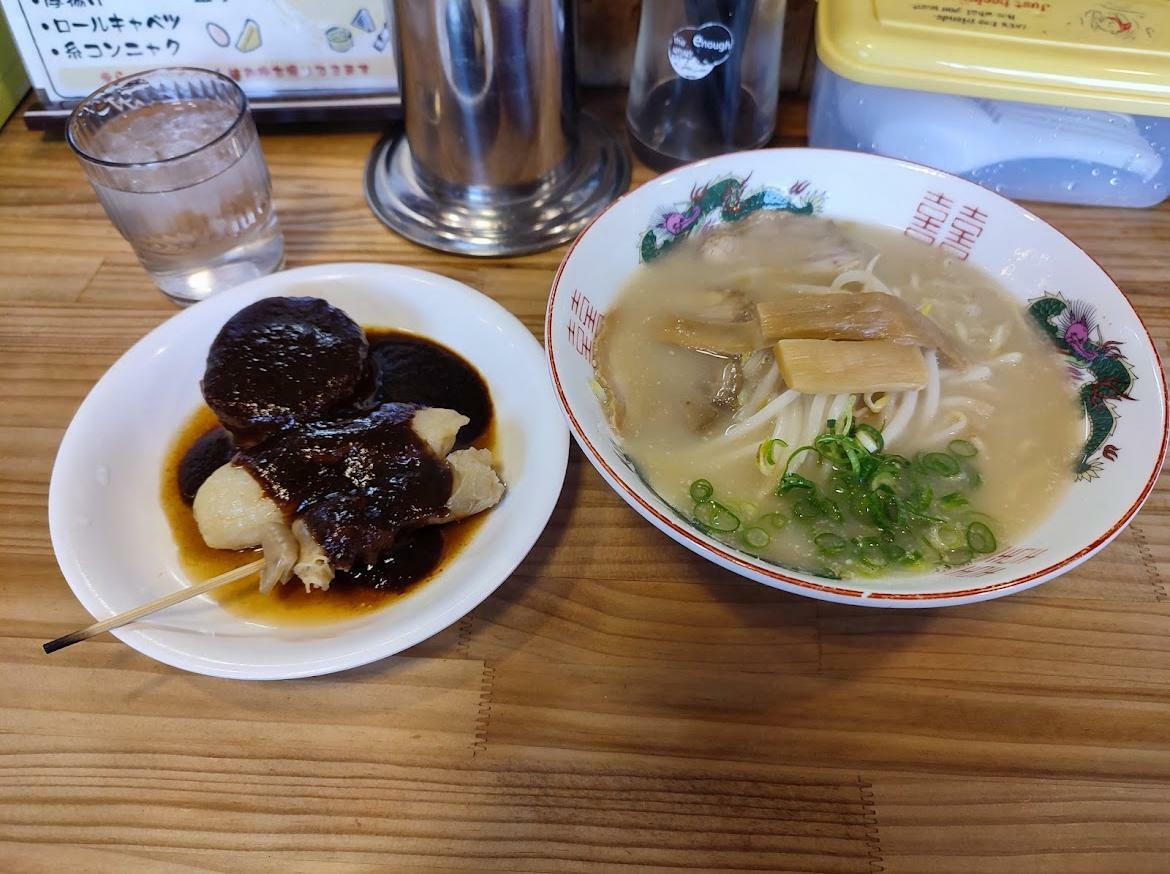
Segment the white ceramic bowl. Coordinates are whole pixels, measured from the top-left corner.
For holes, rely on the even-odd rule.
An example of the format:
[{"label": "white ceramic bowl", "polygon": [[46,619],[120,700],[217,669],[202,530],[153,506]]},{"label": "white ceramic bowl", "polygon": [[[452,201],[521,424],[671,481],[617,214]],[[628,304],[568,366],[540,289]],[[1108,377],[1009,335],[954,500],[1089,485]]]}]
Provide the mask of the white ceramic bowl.
[{"label": "white ceramic bowl", "polygon": [[[546,316],[546,350],[556,393],[578,442],[599,472],[634,509],[679,543],[719,565],[767,585],[826,600],[875,606],[916,607],[955,605],[1001,596],[1037,585],[1078,565],[1108,544],[1138,512],[1158,477],[1167,442],[1166,394],[1161,365],[1150,336],[1127,299],[1097,263],[1069,239],[1021,207],[981,187],[925,167],[870,155],[817,149],[776,149],[732,154],[692,164],[652,180],[615,203],[584,231],[567,253],[553,283]],[[1050,332],[1064,354],[1107,355],[1123,367],[1112,384],[1089,385],[1095,408],[1109,412],[1109,426],[1090,444],[1063,502],[1041,526],[1006,550],[969,566],[923,576],[842,582],[826,580],[764,562],[719,543],[687,524],[648,488],[628,463],[590,387],[592,342],[601,319],[639,262],[676,240],[703,232],[704,227],[759,209],[787,209],[885,226],[948,250],[998,277],[1024,308],[1043,298],[1055,314],[1074,302],[1089,305],[1088,343],[1069,347],[1054,317]],[[1075,362],[1095,383],[1084,359]]]},{"label": "white ceramic bowl", "polygon": [[324,298],[365,326],[401,329],[429,337],[460,353],[480,371],[489,387],[495,407],[498,467],[509,491],[455,558],[433,579],[375,613],[328,625],[273,627],[232,614],[204,595],[112,633],[140,652],[177,667],[216,676],[269,679],[317,675],[363,664],[398,652],[455,622],[495,590],[529,551],[556,505],[567,463],[568,434],[544,375],[540,344],[517,319],[492,300],[455,281],[410,268],[370,264],[338,264],[285,271],[241,285],[177,314],[138,342],[100,380],[78,410],[62,442],[52,474],[48,509],[53,545],[63,574],[81,603],[100,620],[188,585],[172,535],[159,503],[161,466],[168,447],[182,424],[202,402],[199,386],[209,345],[223,323],[245,305],[271,295],[309,295]]}]

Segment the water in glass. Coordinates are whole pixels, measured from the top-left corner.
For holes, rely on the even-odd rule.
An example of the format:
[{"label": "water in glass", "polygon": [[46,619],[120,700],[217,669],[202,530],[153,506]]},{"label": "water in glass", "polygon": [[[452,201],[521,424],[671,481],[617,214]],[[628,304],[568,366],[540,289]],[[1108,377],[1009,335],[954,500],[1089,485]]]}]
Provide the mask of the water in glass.
[{"label": "water in glass", "polygon": [[174,301],[185,304],[279,268],[283,262],[283,238],[274,212],[267,166],[245,102],[232,102],[210,88],[188,87],[168,95],[170,99],[145,99],[141,88],[126,97],[100,104],[82,130],[78,124],[71,128],[71,140],[110,219],[129,242],[157,285]]}]

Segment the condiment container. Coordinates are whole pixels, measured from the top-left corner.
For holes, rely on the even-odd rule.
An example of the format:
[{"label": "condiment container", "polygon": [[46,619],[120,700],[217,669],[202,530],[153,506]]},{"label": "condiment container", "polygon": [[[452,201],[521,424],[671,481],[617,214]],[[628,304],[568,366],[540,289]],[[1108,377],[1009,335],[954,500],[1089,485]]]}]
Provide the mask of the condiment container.
[{"label": "condiment container", "polygon": [[785,0],[643,0],[627,108],[627,126],[634,151],[647,165],[660,169],[726,152],[758,147],[768,142],[774,133],[779,83]]},{"label": "condiment container", "polygon": [[1013,198],[1097,205],[1147,207],[1170,197],[1170,3],[1139,0],[1116,3],[1083,0],[953,0],[949,2],[820,0],[817,16],[817,68],[809,119],[809,145],[877,153],[925,164],[964,177]]},{"label": "condiment container", "polygon": [[367,165],[366,197],[377,218],[408,239],[439,250],[477,256],[515,255],[547,249],[571,239],[629,185],[629,161],[618,139],[588,114],[578,112],[573,54],[573,0],[395,0],[395,13],[405,137],[389,137],[377,145]]}]

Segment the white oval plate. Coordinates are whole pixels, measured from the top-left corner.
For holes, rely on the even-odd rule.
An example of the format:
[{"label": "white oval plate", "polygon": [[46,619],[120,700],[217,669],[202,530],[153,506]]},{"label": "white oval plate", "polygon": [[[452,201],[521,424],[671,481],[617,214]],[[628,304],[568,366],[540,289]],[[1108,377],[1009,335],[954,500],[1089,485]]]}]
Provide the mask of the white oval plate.
[{"label": "white oval plate", "polygon": [[478,369],[490,388],[496,419],[498,468],[509,490],[466,545],[436,577],[378,612],[337,623],[296,627],[274,626],[240,618],[204,595],[113,632],[128,645],[161,662],[203,674],[244,679],[276,679],[317,675],[355,667],[396,653],[444,629],[480,603],[505,580],[536,542],[557,501],[567,465],[568,433],[545,375],[541,346],[521,322],[495,302],[461,283],[416,269],[378,264],[335,264],[289,270],[249,282],[178,313],[138,342],[101,378],[79,408],[62,441],[53,470],[49,498],[50,534],[61,570],[76,596],[96,619],[106,618],[190,584],[159,501],[161,470],[166,451],[184,422],[202,402],[199,385],[209,345],[225,321],[248,303],[270,296],[307,295],[327,299],[364,326],[405,330],[431,338],[458,352]]},{"label": "white oval plate", "polygon": [[[655,526],[687,548],[729,570],[774,587],[824,600],[883,607],[935,607],[970,603],[1021,591],[1064,573],[1102,549],[1130,522],[1152,490],[1167,450],[1167,402],[1161,362],[1150,335],[1129,302],[1102,268],[1068,238],[1022,207],[986,189],[929,168],[872,155],[821,149],[775,149],[729,154],[688,165],[658,177],[618,200],[594,220],[570,247],[553,282],[546,317],[546,349],[558,399],[586,456],[623,499]],[[1108,414],[1109,427],[1101,438],[1088,441],[1062,501],[1041,525],[1010,547],[971,565],[929,574],[837,582],[762,561],[705,535],[667,505],[641,479],[609,425],[593,391],[592,344],[599,325],[633,270],[674,244],[723,221],[733,221],[761,209],[781,209],[884,226],[945,250],[995,275],[1031,319],[1034,305],[1050,313],[1046,327],[1082,389]],[[1073,314],[1088,341],[1073,346],[1064,338]],[[1094,373],[1106,358],[1117,375],[1112,384]]]}]

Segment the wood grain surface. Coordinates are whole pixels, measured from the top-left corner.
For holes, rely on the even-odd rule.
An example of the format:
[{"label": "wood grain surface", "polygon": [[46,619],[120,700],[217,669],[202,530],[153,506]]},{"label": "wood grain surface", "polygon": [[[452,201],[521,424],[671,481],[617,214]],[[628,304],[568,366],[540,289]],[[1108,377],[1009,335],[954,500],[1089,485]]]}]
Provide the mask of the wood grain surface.
[{"label": "wood grain surface", "polygon": [[[832,874],[1163,874],[1170,866],[1170,488],[1160,484],[1139,519],[1104,554],[1064,577],[1020,596],[956,609],[889,612],[821,603],[770,590],[704,563],[651,528],[615,496],[575,449],[558,509],[532,554],[494,596],[454,626],[399,656],[341,675],[260,685],[190,675],[155,663],[106,636],[46,658],[38,644],[90,621],[58,573],[46,528],[46,494],[56,443],[86,391],[127,347],[175,311],[153,287],[107,219],[64,144],[25,131],[17,119],[0,132],[0,758],[0,872],[341,873],[400,871],[757,871]],[[362,166],[375,135],[275,134],[264,138],[292,266],[342,260],[406,263],[466,281],[506,305],[537,333],[559,251],[510,260],[478,261],[439,255],[405,242],[376,223],[361,197]],[[1101,261],[1126,291],[1161,344],[1170,336],[1170,208],[1136,211],[1039,206],[1035,209]],[[778,141],[800,143],[803,108],[788,106]],[[612,120],[621,118],[621,95],[593,101]]]}]

